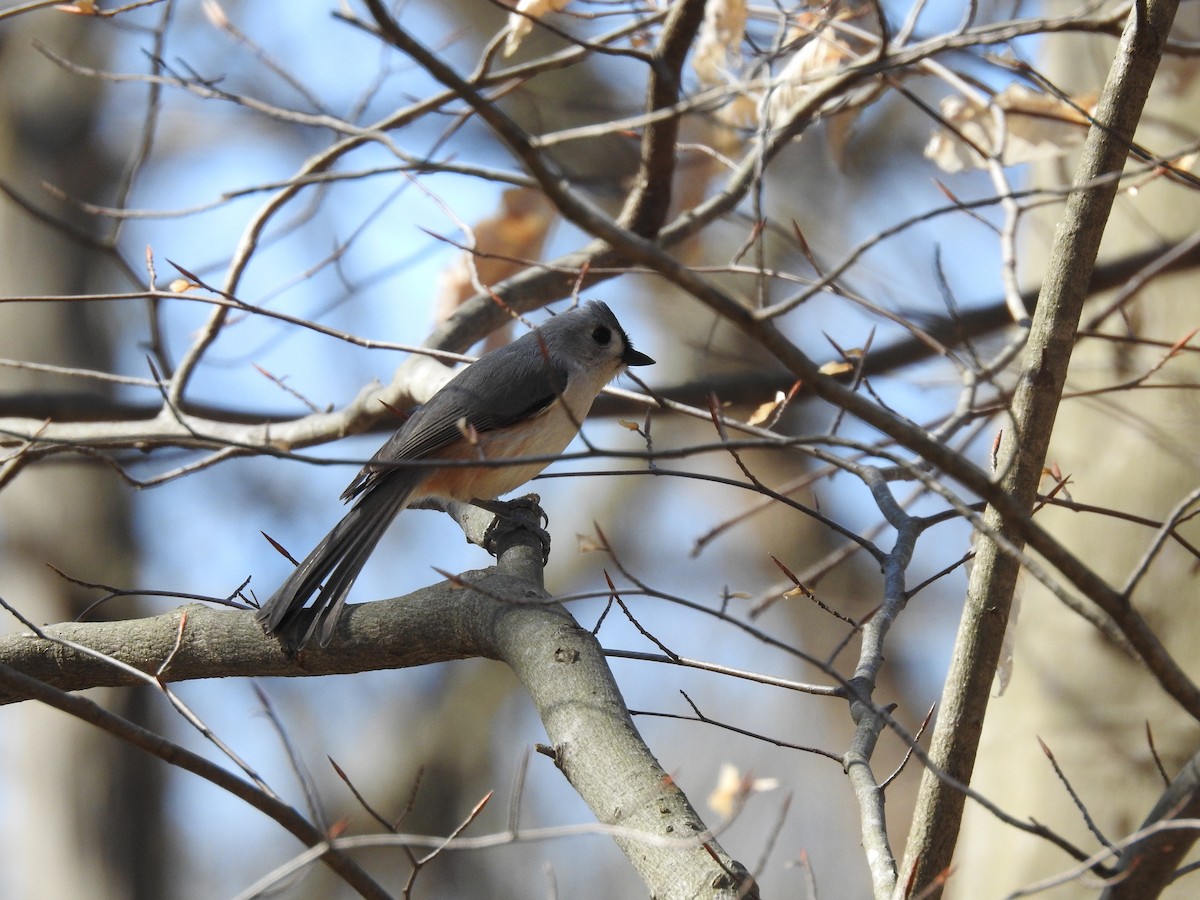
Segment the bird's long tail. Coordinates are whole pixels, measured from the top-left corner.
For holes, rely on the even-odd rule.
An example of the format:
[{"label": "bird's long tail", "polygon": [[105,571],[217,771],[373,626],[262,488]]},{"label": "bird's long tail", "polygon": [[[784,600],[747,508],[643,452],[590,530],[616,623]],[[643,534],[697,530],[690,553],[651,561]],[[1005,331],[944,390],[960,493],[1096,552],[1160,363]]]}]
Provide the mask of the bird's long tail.
[{"label": "bird's long tail", "polygon": [[[302,649],[319,630],[319,642],[322,647],[329,643],[347,595],[369,556],[392,520],[406,505],[412,490],[397,489],[396,484],[376,484],[362,496],[335,527],[322,539],[284,582],[261,607],[255,618],[267,633],[275,635],[293,650]],[[306,611],[305,604],[315,593],[316,599]]]}]

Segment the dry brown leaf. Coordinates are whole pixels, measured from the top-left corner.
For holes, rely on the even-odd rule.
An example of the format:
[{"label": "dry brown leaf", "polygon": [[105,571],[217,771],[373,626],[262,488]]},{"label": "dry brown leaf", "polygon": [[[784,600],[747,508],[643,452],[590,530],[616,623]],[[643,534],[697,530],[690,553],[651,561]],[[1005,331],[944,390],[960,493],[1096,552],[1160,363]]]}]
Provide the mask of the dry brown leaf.
[{"label": "dry brown leaf", "polygon": [[561,11],[571,0],[519,0],[515,8],[518,11],[510,13],[507,24],[508,34],[505,41],[504,56],[509,58],[516,52],[524,38],[532,29],[532,19],[542,18],[546,13]]},{"label": "dry brown leaf", "polygon": [[707,798],[707,805],[722,818],[727,818],[731,817],[735,807],[735,801],[741,792],[741,784],[742,780],[738,769],[730,763],[724,763],[721,767],[715,788]]},{"label": "dry brown leaf", "polygon": [[705,8],[705,16],[698,35],[693,56],[692,65],[702,85],[710,86],[728,83],[734,73],[740,70],[741,46],[744,35],[746,18],[746,0],[709,0]]},{"label": "dry brown leaf", "polygon": [[584,553],[603,552],[606,548],[594,538],[587,535],[577,533],[576,535],[578,552]]},{"label": "dry brown leaf", "polygon": [[[1122,181],[1126,191],[1131,195],[1135,195],[1143,186],[1164,176],[1179,179],[1180,175],[1173,173],[1187,173],[1194,174],[1198,153],[1190,153],[1179,157],[1169,166],[1158,166],[1144,170]],[[1191,178],[1186,183],[1190,184]]]},{"label": "dry brown leaf", "polygon": [[748,794],[778,789],[779,783],[777,779],[755,779],[749,776],[742,776],[737,767],[726,762],[721,767],[715,788],[707,799],[708,806],[721,817],[725,819],[731,818],[741,802]]},{"label": "dry brown leaf", "polygon": [[93,16],[98,15],[99,11],[98,5],[92,0],[76,0],[72,3],[56,5],[54,9],[71,14],[86,15]]},{"label": "dry brown leaf", "polygon": [[848,360],[838,360],[826,363],[821,366],[819,370],[822,374],[829,376],[834,376],[848,374],[854,371],[856,367],[856,363]]},{"label": "dry brown leaf", "polygon": [[1175,160],[1174,168],[1183,171],[1195,173],[1197,159],[1200,158],[1200,153],[1193,152],[1182,156]]},{"label": "dry brown leaf", "polygon": [[986,165],[986,160],[975,148],[991,154],[1000,153],[1000,162],[1005,166],[1058,157],[1082,143],[1086,135],[1088,120],[1075,106],[1091,112],[1095,101],[1094,97],[1075,98],[1075,105],[1048,93],[1036,91],[1023,84],[1013,83],[987,102],[952,94],[940,104],[942,116],[975,146],[965,143],[955,132],[945,128],[935,131],[925,149],[925,155],[944,171],[953,172]]},{"label": "dry brown leaf", "polygon": [[773,400],[767,402],[760,405],[751,415],[747,420],[747,425],[757,425],[770,419],[776,410],[786,399],[786,394],[779,390]]},{"label": "dry brown leaf", "polygon": [[[724,104],[715,110],[714,119],[731,129],[738,130],[752,128],[758,121],[761,92],[744,89],[741,85],[743,65],[742,50],[747,12],[746,0],[709,0],[705,7],[705,17],[698,34],[692,65],[701,85],[709,87],[725,85],[729,88]],[[731,136],[726,132],[717,139],[729,140]],[[735,146],[728,146],[726,150],[733,151]]]},{"label": "dry brown leaf", "polygon": [[224,10],[216,0],[205,0],[202,4],[202,10],[204,14],[213,26],[222,29],[227,28],[229,24],[229,20],[227,15]]},{"label": "dry brown leaf", "polygon": [[[791,112],[807,100],[817,84],[835,73],[845,63],[857,59],[868,46],[865,40],[852,38],[830,26],[830,21],[823,13],[807,13],[798,17],[799,27],[797,37],[812,33],[811,37],[792,55],[774,80],[775,86],[767,103],[767,114],[773,126],[782,125],[789,117]],[[865,8],[845,8],[835,16],[834,20],[848,21],[860,17]]]},{"label": "dry brown leaf", "polygon": [[499,214],[481,221],[473,227],[475,254],[464,252],[441,277],[435,311],[435,321],[442,322],[449,318],[462,303],[477,293],[472,273],[472,263],[479,282],[488,289],[525,268],[526,261],[539,258],[550,227],[554,221],[554,206],[538,191],[531,188],[513,188],[503,192]]},{"label": "dry brown leaf", "polygon": [[[760,116],[761,100],[761,92],[757,91],[737,90],[730,101],[716,111],[715,116],[720,122],[732,129],[750,129],[757,125]],[[731,144],[722,149],[726,152],[731,152],[739,145]]]}]

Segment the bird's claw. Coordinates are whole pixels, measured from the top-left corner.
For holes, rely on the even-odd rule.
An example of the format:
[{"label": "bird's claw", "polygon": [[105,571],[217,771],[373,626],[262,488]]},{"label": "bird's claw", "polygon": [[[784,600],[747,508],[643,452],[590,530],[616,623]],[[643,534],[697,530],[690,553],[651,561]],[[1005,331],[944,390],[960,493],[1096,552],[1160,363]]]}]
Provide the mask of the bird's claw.
[{"label": "bird's claw", "polygon": [[540,497],[533,493],[507,501],[472,501],[472,504],[492,513],[495,517],[485,530],[482,545],[492,556],[498,556],[498,545],[500,537],[514,530],[521,529],[531,532],[541,541],[543,552],[543,565],[547,562],[550,554],[551,536],[545,527],[548,523],[548,516],[540,505]]}]

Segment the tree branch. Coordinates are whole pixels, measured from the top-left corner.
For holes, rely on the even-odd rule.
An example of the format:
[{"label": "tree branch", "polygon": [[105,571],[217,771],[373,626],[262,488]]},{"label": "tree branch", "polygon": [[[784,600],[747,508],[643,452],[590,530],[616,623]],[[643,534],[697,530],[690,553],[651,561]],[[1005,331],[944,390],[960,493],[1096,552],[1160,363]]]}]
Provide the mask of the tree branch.
[{"label": "tree branch", "polygon": [[[1071,193],[1050,254],[1050,268],[1039,297],[1012,409],[1012,425],[1004,434],[1000,457],[1003,474],[1000,485],[1009,506],[1032,510],[1098,250],[1119,184],[1111,175],[1122,170],[1176,10],[1176,0],[1148,0],[1147,5],[1134,4],[1098,107],[1095,126],[1090,129]],[[969,783],[1019,570],[1019,563],[994,540],[980,540],[960,628],[929,756],[939,768],[957,780]],[[960,825],[964,796],[927,772],[923,778],[899,887],[940,893],[940,881],[949,868]],[[989,504],[984,520],[998,534],[1020,548],[1026,542],[1010,513]],[[1158,639],[1145,627],[1127,633],[1143,655]],[[1123,600],[1104,610],[1118,617],[1131,611]],[[1191,684],[1181,672],[1176,672],[1183,680],[1182,689]],[[1164,688],[1179,696],[1164,678]]]},{"label": "tree branch", "polygon": [[1120,876],[1100,896],[1100,900],[1129,900],[1157,896],[1172,880],[1176,869],[1193,846],[1200,835],[1195,829],[1171,829],[1153,827],[1172,820],[1200,818],[1200,752],[1190,758],[1162,795],[1138,830],[1147,834],[1123,850],[1118,871]]},{"label": "tree branch", "polygon": [[[92,687],[134,684],[138,679],[103,660],[59,644],[54,638],[78,643],[149,673],[171,660],[160,678],[168,682],[214,677],[309,676],[407,667],[470,657],[497,658],[510,666],[532,696],[546,729],[555,763],[603,823],[621,828],[615,838],[656,898],[755,897],[758,892],[748,872],[722,849],[670,776],[662,769],[637,733],[597,640],[540,588],[541,546],[536,537],[520,531],[492,569],[467,573],[402,597],[346,607],[329,648],[315,647],[291,658],[257,626],[250,611],[214,610],[197,604],[151,618],[118,622],[60,624],[45,629],[48,640],[27,634],[0,636],[0,682],[7,687],[0,704]],[[29,687],[29,678],[45,688],[40,694]],[[646,842],[630,836],[632,831],[648,835]],[[188,617],[180,640],[180,616]]]}]

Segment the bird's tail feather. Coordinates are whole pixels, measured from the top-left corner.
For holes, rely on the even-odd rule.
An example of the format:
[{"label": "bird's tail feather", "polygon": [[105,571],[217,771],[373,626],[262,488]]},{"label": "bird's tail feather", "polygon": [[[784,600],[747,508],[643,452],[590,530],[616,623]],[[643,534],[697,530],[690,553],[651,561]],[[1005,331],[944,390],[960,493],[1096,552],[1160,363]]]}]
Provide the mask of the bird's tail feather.
[{"label": "bird's tail feather", "polygon": [[[361,497],[342,519],[314,548],[259,610],[256,619],[269,634],[274,634],[295,650],[302,649],[319,629],[321,646],[328,645],[347,595],[370,554],[395,516],[405,507],[413,489],[397,489],[399,485],[380,482]],[[305,603],[315,594],[316,598],[309,610],[305,611]]]}]

